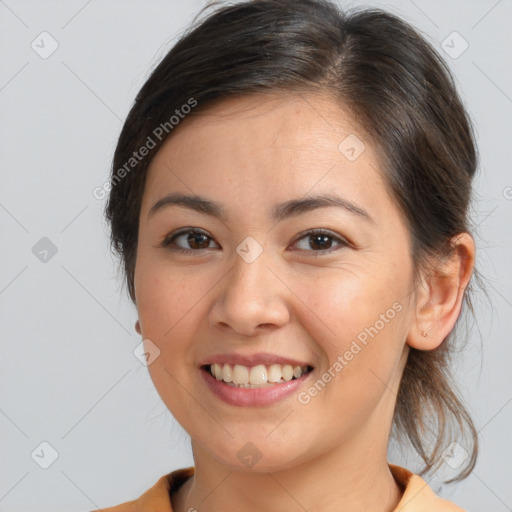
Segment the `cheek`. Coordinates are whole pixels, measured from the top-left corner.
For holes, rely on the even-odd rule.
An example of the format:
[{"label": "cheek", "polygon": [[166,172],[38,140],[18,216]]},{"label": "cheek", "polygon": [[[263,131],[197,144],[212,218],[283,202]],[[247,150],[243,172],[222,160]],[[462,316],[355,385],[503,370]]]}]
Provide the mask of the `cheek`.
[{"label": "cheek", "polygon": [[[194,345],[193,340],[198,327],[198,317],[203,314],[204,301],[200,300],[205,294],[208,287],[201,283],[197,271],[195,275],[191,270],[169,270],[168,266],[154,264],[143,266],[142,262],[136,273],[138,286],[136,290],[138,315],[143,327],[143,335],[157,345],[160,351],[159,357],[148,367],[149,374],[160,397],[174,416],[180,423],[190,415],[190,390],[194,389],[195,364],[193,356]],[[202,412],[193,408],[196,417]]]},{"label": "cheek", "polygon": [[[395,379],[395,370],[403,349],[406,308],[404,302],[407,292],[407,282],[388,272],[380,273],[367,268],[366,272],[346,272],[336,278],[316,279],[315,284],[297,280],[296,285],[297,294],[307,297],[305,313],[299,320],[302,327],[308,331],[316,344],[315,349],[324,355],[317,377],[328,383],[324,386],[320,383],[315,387],[322,392],[311,391],[317,406],[326,410],[326,403],[339,404],[356,415],[368,413]],[[338,413],[333,413],[333,422]]]},{"label": "cheek", "polygon": [[349,346],[352,340],[358,339],[362,341],[376,330],[383,335],[392,331],[396,332],[401,324],[401,312],[406,308],[402,304],[407,293],[407,283],[396,275],[389,272],[380,273],[366,268],[366,271],[350,272],[345,271],[337,273],[332,271],[325,279],[317,277],[313,280],[297,279],[294,288],[298,296],[305,298],[304,302],[311,314],[304,316],[301,321],[309,318],[309,325],[307,329],[320,344],[327,354],[334,357]]},{"label": "cheek", "polygon": [[188,314],[192,312],[199,299],[205,292],[205,287],[201,283],[198,273],[194,273],[193,269],[169,269],[168,265],[154,261],[147,264],[143,260],[138,263],[135,274],[136,294],[138,315],[145,330],[144,335],[151,334],[159,338],[172,336],[173,332],[179,325],[181,319],[185,319]]},{"label": "cheek", "polygon": [[[143,336],[156,344],[160,351],[160,356],[147,368],[158,392],[168,389],[178,390],[179,384],[171,377],[176,377],[180,383],[189,389],[191,376],[194,372],[190,371],[195,364],[193,339],[198,329],[199,317],[205,314],[203,309],[206,302],[202,299],[209,288],[193,269],[170,269],[166,266],[156,263],[144,266],[142,262],[136,273],[137,286],[136,290],[138,315],[141,322]],[[179,406],[174,404],[176,393],[171,393],[163,399],[170,407]]]}]

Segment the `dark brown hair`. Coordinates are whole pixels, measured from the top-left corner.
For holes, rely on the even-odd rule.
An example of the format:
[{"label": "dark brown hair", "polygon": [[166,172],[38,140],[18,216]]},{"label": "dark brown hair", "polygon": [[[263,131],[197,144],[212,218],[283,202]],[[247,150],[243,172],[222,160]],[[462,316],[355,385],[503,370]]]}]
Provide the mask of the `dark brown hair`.
[{"label": "dark brown hair", "polygon": [[[469,232],[468,219],[472,179],[478,164],[472,127],[446,64],[425,38],[400,18],[379,9],[358,9],[345,12],[328,0],[252,0],[229,5],[210,4],[205,8],[217,7],[203,21],[192,24],[154,70],[138,94],[123,127],[114,156],[106,216],[111,225],[111,246],[121,257],[131,300],[135,302],[134,275],[140,207],[148,164],[176,125],[169,117],[186,111],[193,115],[226,98],[264,92],[308,92],[327,93],[349,109],[380,151],[382,167],[391,193],[402,212],[410,231],[414,269],[424,269],[429,260],[449,254],[452,237],[461,232]],[[424,471],[436,469],[442,462],[443,450],[454,440],[469,435],[465,448],[469,455],[464,466],[452,481],[467,477],[475,465],[477,453],[477,431],[450,378],[449,365],[454,343],[453,331],[436,350],[422,351],[411,348],[401,382],[394,414],[394,429],[397,436],[405,435],[424,462]],[[129,160],[144,146],[151,148],[146,157]],[[471,309],[469,287],[464,294],[465,307]],[[192,103],[198,107],[184,109]]]}]

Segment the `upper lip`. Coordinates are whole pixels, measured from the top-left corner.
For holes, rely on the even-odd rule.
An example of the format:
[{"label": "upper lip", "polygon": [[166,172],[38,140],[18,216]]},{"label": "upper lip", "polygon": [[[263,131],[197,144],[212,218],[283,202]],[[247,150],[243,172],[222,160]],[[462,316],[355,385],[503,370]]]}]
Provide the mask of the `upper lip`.
[{"label": "upper lip", "polygon": [[253,366],[261,364],[265,365],[276,364],[288,364],[294,366],[312,366],[310,363],[287,357],[269,353],[243,354],[229,353],[231,354],[216,354],[204,359],[200,364],[200,367],[217,363],[218,364],[227,364],[236,365]]}]

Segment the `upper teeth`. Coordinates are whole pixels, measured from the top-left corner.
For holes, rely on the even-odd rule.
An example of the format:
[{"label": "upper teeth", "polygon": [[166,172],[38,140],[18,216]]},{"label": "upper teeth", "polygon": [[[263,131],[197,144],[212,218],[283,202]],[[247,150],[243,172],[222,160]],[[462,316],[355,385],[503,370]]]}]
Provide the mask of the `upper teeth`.
[{"label": "upper teeth", "polygon": [[308,366],[294,366],[287,364],[283,365],[279,364],[263,365],[258,365],[250,367],[239,365],[221,364],[215,363],[210,366],[210,373],[218,380],[222,380],[227,383],[232,383],[232,385],[260,385],[268,383],[276,383],[282,381],[291,381],[294,377],[298,378],[307,372]]}]

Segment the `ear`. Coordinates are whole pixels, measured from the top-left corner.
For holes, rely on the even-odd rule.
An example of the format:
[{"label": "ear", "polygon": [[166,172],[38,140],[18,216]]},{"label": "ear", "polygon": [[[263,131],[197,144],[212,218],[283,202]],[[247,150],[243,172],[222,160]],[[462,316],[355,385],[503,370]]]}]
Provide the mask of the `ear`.
[{"label": "ear", "polygon": [[407,338],[407,345],[420,350],[431,350],[437,348],[451,332],[460,313],[465,290],[468,285],[473,272],[475,257],[475,246],[474,241],[470,234],[464,232],[457,235],[451,239],[452,250],[448,257],[433,264],[434,269],[431,275],[424,276],[417,293],[416,310],[415,317]]},{"label": "ear", "polygon": [[138,319],[137,320],[135,324],[135,329],[138,334],[142,334],[141,333],[140,323]]}]

